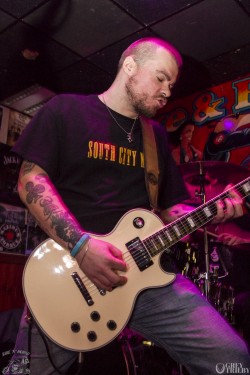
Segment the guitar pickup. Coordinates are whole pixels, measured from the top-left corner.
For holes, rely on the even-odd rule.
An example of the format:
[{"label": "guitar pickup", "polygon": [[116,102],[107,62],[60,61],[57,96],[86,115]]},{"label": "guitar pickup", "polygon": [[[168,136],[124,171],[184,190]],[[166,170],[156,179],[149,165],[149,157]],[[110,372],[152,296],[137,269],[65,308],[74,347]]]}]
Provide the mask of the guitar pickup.
[{"label": "guitar pickup", "polygon": [[138,267],[140,271],[142,271],[150,267],[153,263],[152,259],[149,254],[148,252],[140,240],[139,237],[137,237],[125,244],[130,253]]},{"label": "guitar pickup", "polygon": [[77,272],[73,272],[71,275],[76,285],[80,291],[85,300],[89,306],[91,306],[95,303],[94,302],[88,291],[79,275],[78,274]]}]

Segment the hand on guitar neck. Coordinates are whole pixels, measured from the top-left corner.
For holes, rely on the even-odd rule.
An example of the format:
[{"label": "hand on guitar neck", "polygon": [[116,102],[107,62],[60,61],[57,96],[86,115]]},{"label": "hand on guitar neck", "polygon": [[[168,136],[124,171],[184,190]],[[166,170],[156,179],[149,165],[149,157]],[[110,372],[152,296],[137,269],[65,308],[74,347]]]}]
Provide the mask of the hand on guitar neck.
[{"label": "hand on guitar neck", "polygon": [[[223,222],[237,218],[243,215],[243,201],[240,195],[233,189],[231,189],[230,192],[227,197],[226,197],[222,200],[218,200],[217,203],[217,214],[215,218],[213,219],[212,224],[215,224]],[[229,185],[223,190],[226,191],[232,187],[232,185]]]}]

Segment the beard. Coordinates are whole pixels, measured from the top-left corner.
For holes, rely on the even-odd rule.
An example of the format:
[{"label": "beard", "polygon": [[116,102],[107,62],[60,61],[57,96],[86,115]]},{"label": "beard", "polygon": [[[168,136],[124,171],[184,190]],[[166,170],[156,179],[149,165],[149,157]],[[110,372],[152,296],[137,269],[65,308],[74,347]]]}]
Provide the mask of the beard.
[{"label": "beard", "polygon": [[148,94],[144,93],[139,93],[135,90],[137,79],[136,81],[135,77],[130,77],[125,87],[126,87],[127,94],[130,101],[135,111],[138,115],[143,115],[149,118],[150,118],[154,117],[158,109],[158,108],[151,106],[147,105],[147,99],[149,98]]}]

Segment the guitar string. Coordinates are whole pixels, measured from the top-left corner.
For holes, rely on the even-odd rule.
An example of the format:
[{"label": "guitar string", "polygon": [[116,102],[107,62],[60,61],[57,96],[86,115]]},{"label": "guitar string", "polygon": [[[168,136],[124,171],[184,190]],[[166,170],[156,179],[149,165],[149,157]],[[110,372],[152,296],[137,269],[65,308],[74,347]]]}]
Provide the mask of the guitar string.
[{"label": "guitar string", "polygon": [[[204,212],[205,207],[202,206],[192,211],[184,217],[179,218],[173,223],[169,225],[170,231],[174,225],[182,224],[181,221],[191,215],[197,214],[198,219],[202,219],[204,226],[204,217],[207,222],[213,220],[208,218]],[[129,251],[127,251],[123,254],[125,262],[129,265],[131,264],[130,270],[139,266],[140,266],[140,262],[142,258],[144,263],[145,257],[139,250],[139,257],[137,253],[134,259]],[[141,241],[149,244],[145,247],[149,250],[149,253],[155,255],[159,254],[165,250],[166,246],[161,245],[162,249],[158,249],[156,244],[156,250],[155,248],[155,243],[152,244],[151,241],[153,240],[154,234],[153,234],[146,239]],[[218,198],[217,197],[208,202],[206,206],[211,205],[210,210],[212,212],[212,216],[216,214],[217,208],[215,203]],[[96,293],[100,293],[98,289],[85,275],[82,279],[82,281],[85,281],[85,286],[87,285],[91,288],[96,288]],[[191,233],[190,230],[190,226],[183,225],[185,230],[184,237],[186,233],[186,229],[189,229],[187,234]],[[167,228],[165,227],[157,233],[163,233],[165,236],[164,231],[168,231],[168,225]],[[203,225],[199,225],[192,230],[194,231],[198,229]],[[228,191],[221,195],[221,199],[224,194],[227,198]],[[174,245],[182,238],[178,239],[174,241]],[[156,251],[156,254],[154,254],[154,248]],[[238,191],[242,188],[241,186],[238,190]],[[173,246],[170,243],[169,246]],[[173,232],[175,235],[176,238],[175,232]]]},{"label": "guitar string", "polygon": [[[168,226],[157,232],[163,234],[166,238],[165,231],[170,232],[174,240],[173,244],[177,243],[182,237],[195,231],[200,227],[205,224],[211,221],[212,219],[204,213],[205,205],[201,205],[203,206],[196,208],[198,209],[192,211],[184,217],[179,218],[178,220]],[[218,200],[218,196],[214,198],[207,203],[207,208],[208,206],[213,217],[217,211],[216,201]],[[156,248],[156,255],[159,251],[157,245],[153,239],[154,235],[153,235],[142,242],[149,243],[150,252],[152,255],[152,249]],[[189,217],[196,215],[196,220],[198,217],[198,224],[199,225],[195,224],[193,229],[191,228],[189,223],[185,224],[188,220],[184,220]],[[176,234],[173,228],[176,224],[179,229],[181,233],[180,239]],[[244,196],[244,192],[242,190],[242,186],[244,183],[244,181],[238,189],[239,193],[241,189],[241,195]],[[229,194],[231,189],[221,194],[221,196],[228,197],[228,192]],[[173,245],[170,242],[168,245],[169,246]],[[237,190],[237,187],[234,187],[234,190]],[[184,232],[180,227],[184,228]],[[152,246],[151,241],[154,241]],[[249,180],[248,177],[245,181]],[[199,223],[200,220],[202,224]],[[159,235],[160,239],[162,237]],[[246,194],[246,196],[248,195],[250,194]],[[184,225],[182,223],[184,221]],[[166,247],[166,245],[163,246]]]}]

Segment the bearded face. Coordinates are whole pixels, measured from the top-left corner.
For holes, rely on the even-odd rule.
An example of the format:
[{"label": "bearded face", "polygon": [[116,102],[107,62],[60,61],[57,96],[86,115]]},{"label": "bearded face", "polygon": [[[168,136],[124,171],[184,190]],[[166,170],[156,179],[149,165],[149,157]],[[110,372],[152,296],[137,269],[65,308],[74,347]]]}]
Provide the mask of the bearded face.
[{"label": "bearded face", "polygon": [[130,105],[138,115],[143,115],[150,118],[155,116],[158,110],[166,106],[167,100],[171,95],[171,91],[178,77],[178,67],[174,58],[166,51],[160,49],[155,53],[154,57],[141,64],[136,63],[133,72],[133,74],[128,76],[125,85],[127,97]]},{"label": "bearded face", "polygon": [[151,98],[149,94],[138,89],[139,87],[136,76],[132,76],[134,77],[129,77],[128,81],[126,84],[126,88],[127,94],[131,104],[135,111],[139,115],[143,115],[149,118],[150,118],[154,117],[156,113],[159,108],[158,104],[154,103],[153,105]]}]

